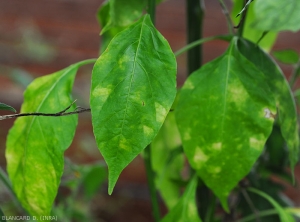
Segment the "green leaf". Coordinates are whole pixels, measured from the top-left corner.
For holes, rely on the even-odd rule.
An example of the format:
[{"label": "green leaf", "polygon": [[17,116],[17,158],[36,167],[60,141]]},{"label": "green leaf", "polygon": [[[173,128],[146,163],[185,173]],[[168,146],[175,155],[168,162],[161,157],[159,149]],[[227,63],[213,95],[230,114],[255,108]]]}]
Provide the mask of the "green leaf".
[{"label": "green leaf", "polygon": [[279,61],[283,63],[290,64],[294,64],[298,63],[299,59],[299,54],[295,51],[291,49],[284,49],[286,50],[282,50],[274,51],[272,52],[273,56]]},{"label": "green leaf", "polygon": [[195,175],[194,177],[190,182],[187,187],[184,193],[177,204],[172,209],[161,221],[162,222],[175,222],[173,221],[180,222],[185,222],[189,221],[196,222],[200,222],[202,221],[199,216],[197,211],[196,196],[197,178]]},{"label": "green leaf", "polygon": [[[109,26],[111,20],[110,11],[110,6],[109,1],[107,1],[102,4],[97,13],[97,18],[99,23],[101,27]],[[101,39],[101,46],[100,51],[102,54],[107,47],[112,38],[118,33],[126,28],[127,27],[111,27],[110,29],[103,33],[102,32]]]},{"label": "green leaf", "polygon": [[112,28],[121,27],[125,27],[132,24],[138,19],[142,16],[142,14],[147,2],[146,0],[127,0],[125,5],[123,0],[111,0],[108,2],[109,6],[109,14],[108,21],[101,31],[101,35]]},{"label": "green leaf", "polygon": [[88,199],[91,199],[94,195],[99,189],[100,185],[104,182],[107,176],[106,166],[102,165],[105,163],[101,164],[87,165],[85,165],[81,171],[82,175],[83,173],[82,183],[84,188],[85,194]]},{"label": "green leaf", "polygon": [[281,207],[272,197],[261,191],[254,188],[248,188],[248,190],[259,195],[264,198],[268,200],[274,207],[277,211],[279,215],[280,219],[280,221],[285,222],[295,222],[294,218]]},{"label": "green leaf", "polygon": [[185,152],[189,162],[208,187],[212,190],[221,201],[224,208],[228,210],[226,199],[230,192],[237,184],[251,169],[253,165],[262,152],[266,140],[271,132],[274,119],[265,113],[276,113],[276,109],[274,100],[271,95],[262,73],[251,63],[240,54],[237,49],[237,38],[234,38],[225,54],[213,61],[208,63],[198,70],[193,73],[186,81],[179,95],[179,101],[175,113]]},{"label": "green leaf", "polygon": [[112,40],[107,49],[100,57],[97,61],[94,67],[92,77],[91,96],[90,100],[94,133],[98,147],[108,165],[109,171],[109,193],[112,193],[113,188],[121,172],[155,137],[163,123],[168,113],[175,98],[176,92],[176,60],[167,41],[163,37],[154,27],[148,14],[136,23],[120,33]]},{"label": "green leaf", "polygon": [[254,3],[254,9],[256,17],[253,23],[253,28],[263,31],[277,31],[275,32],[284,31],[292,31],[297,32],[300,28],[300,0],[284,0],[286,1],[278,0],[255,0]]},{"label": "green leaf", "polygon": [[0,110],[8,110],[16,113],[16,110],[12,107],[3,103],[0,102]]},{"label": "green leaf", "polygon": [[254,44],[248,41],[241,39],[238,45],[239,51],[250,61],[262,72],[264,73],[267,82],[275,98],[278,111],[280,129],[283,137],[287,143],[289,150],[289,157],[292,171],[298,160],[299,152],[299,140],[297,119],[297,115],[295,103],[291,90],[288,83],[285,78],[283,73],[273,60],[267,54]]},{"label": "green leaf", "polygon": [[176,124],[174,112],[170,112],[167,117],[164,123],[159,132],[151,144],[151,151],[152,169],[154,170],[156,177],[156,186],[168,208],[170,209],[177,203],[180,196],[180,190],[181,186],[175,181],[182,180],[181,174],[184,164],[184,157],[182,153],[181,142],[179,132]]},{"label": "green leaf", "polygon": [[[263,34],[265,30],[260,31],[262,30],[253,29],[252,24],[255,19],[256,21],[256,16],[254,10],[254,2],[249,5],[249,6],[247,10],[247,15],[245,19],[244,27],[243,32],[243,37],[255,43],[260,39]],[[270,50],[275,42],[277,37],[277,32],[273,32],[269,31],[259,43],[258,45],[267,51],[271,51]],[[236,17],[236,16],[241,10],[244,4],[244,0],[233,0],[234,3],[233,8],[231,13],[231,17],[235,25],[238,25],[242,16]]]},{"label": "green leaf", "polygon": [[[74,136],[77,123],[77,115],[71,115],[62,117],[40,117],[36,116],[24,117],[17,119],[9,132],[7,140],[6,149],[7,170],[15,192],[18,199],[26,210],[32,215],[49,215],[60,181],[64,165],[63,153],[68,148],[72,141]],[[24,94],[24,102],[21,109],[21,113],[32,112],[55,113],[67,108],[72,102],[70,95],[77,70],[79,66],[93,62],[95,60],[88,60],[75,64],[55,73],[35,79],[28,87]],[[72,108],[75,108],[73,104]]]}]

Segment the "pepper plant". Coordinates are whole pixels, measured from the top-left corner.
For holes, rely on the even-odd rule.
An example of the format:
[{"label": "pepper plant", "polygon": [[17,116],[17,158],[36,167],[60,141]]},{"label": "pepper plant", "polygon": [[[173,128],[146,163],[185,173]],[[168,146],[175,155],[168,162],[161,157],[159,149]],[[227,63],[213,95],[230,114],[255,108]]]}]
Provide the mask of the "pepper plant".
[{"label": "pepper plant", "polygon": [[[155,27],[155,8],[161,1],[132,0],[128,1],[108,0],[99,8],[98,17],[102,30],[102,40],[100,57],[79,62],[52,74],[37,78],[26,89],[20,114],[0,116],[1,120],[18,117],[8,134],[6,152],[7,170],[16,197],[28,214],[33,216],[50,215],[64,169],[64,153],[74,138],[79,113],[90,111],[94,135],[99,149],[108,167],[108,193],[111,194],[123,169],[140,153],[144,157],[155,221],[208,221],[294,221],[299,209],[293,208],[282,197],[282,188],[271,178],[275,176],[294,184],[294,170],[299,154],[299,134],[295,99],[300,93],[291,91],[300,73],[299,55],[294,50],[285,50],[272,53],[277,61],[293,65],[294,71],[289,82],[270,53],[278,33],[282,31],[298,31],[300,27],[300,2],[296,0],[283,1],[279,0],[234,0],[231,17],[224,1],[218,0],[228,24],[228,35],[203,38],[201,33],[204,16],[203,0],[187,0],[188,44],[174,54],[167,41]],[[71,96],[73,84],[78,68],[87,64],[94,64],[91,80],[90,108],[79,107]],[[228,48],[222,55],[205,64],[201,64],[201,44],[218,39],[228,42]],[[176,87],[177,64],[175,58],[186,51],[188,56],[188,77],[182,87]],[[160,214],[157,190],[169,211],[163,218]],[[0,109],[16,111],[8,105],[0,103]],[[188,175],[182,176],[182,168],[188,168]]]}]

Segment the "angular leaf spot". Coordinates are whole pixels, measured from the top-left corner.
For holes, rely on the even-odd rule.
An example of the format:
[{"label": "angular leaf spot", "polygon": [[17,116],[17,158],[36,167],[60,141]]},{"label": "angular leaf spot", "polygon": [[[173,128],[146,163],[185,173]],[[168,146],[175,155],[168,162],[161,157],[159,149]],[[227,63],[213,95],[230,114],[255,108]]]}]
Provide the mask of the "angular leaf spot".
[{"label": "angular leaf spot", "polygon": [[120,137],[119,143],[119,147],[122,149],[126,150],[127,151],[131,151],[130,144],[126,139],[127,138],[125,138],[121,135],[120,134],[121,139]]},{"label": "angular leaf spot", "polygon": [[253,149],[261,150],[263,148],[265,141],[262,139],[258,139],[254,137],[250,137],[249,141],[250,143],[250,147],[255,148]]},{"label": "angular leaf spot", "polygon": [[191,81],[187,82],[186,81],[185,86],[186,88],[191,90],[195,88],[195,87]]},{"label": "angular leaf spot", "polygon": [[101,101],[104,101],[102,102],[106,101],[109,96],[112,93],[113,89],[113,85],[112,88],[106,87],[107,88],[98,87],[92,92],[92,96],[95,97],[97,97],[101,99]]},{"label": "angular leaf spot", "polygon": [[165,107],[158,103],[155,103],[156,115],[156,121],[159,122],[164,122],[166,115],[167,115],[168,111]]},{"label": "angular leaf spot", "polygon": [[201,168],[201,167],[203,164],[204,163],[208,160],[209,157],[206,155],[204,153],[200,147],[196,147],[195,150],[194,158],[193,159],[197,169]]},{"label": "angular leaf spot", "polygon": [[276,115],[271,112],[270,109],[266,108],[264,109],[265,117],[265,118],[270,119],[271,118],[275,119]]},{"label": "angular leaf spot", "polygon": [[212,145],[212,149],[220,151],[222,147],[222,143],[220,142],[216,143],[213,143]]},{"label": "angular leaf spot", "polygon": [[143,129],[145,135],[149,135],[149,136],[153,135],[153,129],[145,125],[144,124]]},{"label": "angular leaf spot", "polygon": [[185,132],[184,133],[183,139],[186,140],[190,140],[191,138],[191,136],[189,130],[188,130]]},{"label": "angular leaf spot", "polygon": [[217,174],[221,172],[221,167],[209,167],[208,170],[211,174]]}]

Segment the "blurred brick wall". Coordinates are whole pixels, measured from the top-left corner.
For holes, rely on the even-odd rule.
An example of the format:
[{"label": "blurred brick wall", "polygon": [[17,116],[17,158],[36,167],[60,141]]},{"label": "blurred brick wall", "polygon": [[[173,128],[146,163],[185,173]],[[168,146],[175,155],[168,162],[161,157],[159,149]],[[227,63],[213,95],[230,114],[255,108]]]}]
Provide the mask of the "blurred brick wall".
[{"label": "blurred brick wall", "polygon": [[[103,0],[4,0],[0,0],[0,101],[11,105],[19,109],[23,99],[22,94],[25,86],[32,78],[54,72],[80,60],[97,57],[100,41],[100,29],[96,19],[96,13]],[[168,0],[157,7],[157,29],[166,37],[174,51],[184,46],[186,41],[185,32],[186,27],[185,12],[185,0]],[[88,162],[101,158],[93,139],[89,112],[79,116],[80,121],[75,140],[67,154],[79,162]],[[217,0],[210,0],[206,2],[206,9],[204,37],[227,33],[227,26],[224,16]],[[75,83],[74,98],[78,98],[78,105],[88,107],[91,65],[80,70]],[[141,182],[145,181],[144,171],[141,159],[137,158],[122,174],[121,179]],[[294,48],[300,53],[300,40],[299,35],[287,32],[280,35],[274,49]],[[213,41],[204,45],[204,62],[214,59],[226,50],[227,43],[220,41]],[[5,147],[5,138],[14,120],[0,121],[0,164],[5,165],[4,153]],[[181,55],[178,59],[178,84],[181,85],[186,77],[186,55]],[[291,71],[288,67],[283,66],[286,76]],[[10,80],[12,75],[14,80]]]}]

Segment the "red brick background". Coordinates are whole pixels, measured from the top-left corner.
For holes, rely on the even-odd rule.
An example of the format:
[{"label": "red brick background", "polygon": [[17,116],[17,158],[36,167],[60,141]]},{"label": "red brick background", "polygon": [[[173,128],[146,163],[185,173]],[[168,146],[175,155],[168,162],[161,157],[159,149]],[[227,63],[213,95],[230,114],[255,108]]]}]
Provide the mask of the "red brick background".
[{"label": "red brick background", "polygon": [[[19,110],[23,99],[22,94],[25,87],[11,80],[12,75],[25,78],[25,82],[35,77],[51,73],[61,69],[73,63],[86,59],[98,57],[100,38],[100,29],[96,19],[96,13],[103,0],[22,0],[0,0],[0,101],[11,105]],[[123,216],[116,213],[120,211],[128,218],[126,221],[152,221],[150,217],[149,200],[145,183],[145,177],[142,159],[137,157],[128,167],[121,176],[116,188],[116,192],[119,196],[118,205],[108,196],[102,196],[103,200],[97,208],[99,215],[108,214],[105,221],[125,221]],[[185,32],[186,27],[185,12],[185,0],[168,0],[157,7],[157,29],[167,38],[174,52],[184,46],[186,41]],[[79,116],[80,121],[75,140],[66,154],[79,163],[85,163],[101,159],[93,138],[89,112]],[[224,16],[217,0],[206,1],[206,9],[204,37],[227,33],[227,28]],[[78,105],[88,107],[91,65],[81,69],[76,79],[73,97],[78,99]],[[279,49],[292,48],[300,52],[300,42],[299,33],[292,33],[288,32],[280,34],[277,42],[274,48]],[[213,41],[204,45],[204,62],[212,60],[225,51],[227,43],[220,41]],[[14,120],[0,121],[0,165],[5,166],[4,152],[5,148],[5,138]],[[181,55],[178,59],[178,84],[181,85],[186,77],[186,55]],[[291,189],[292,193],[299,205],[299,192]],[[116,207],[114,212],[105,212],[112,204]],[[291,70],[288,66],[283,66],[286,76]],[[124,192],[124,187],[129,189]],[[24,72],[30,74],[24,76]]]}]

